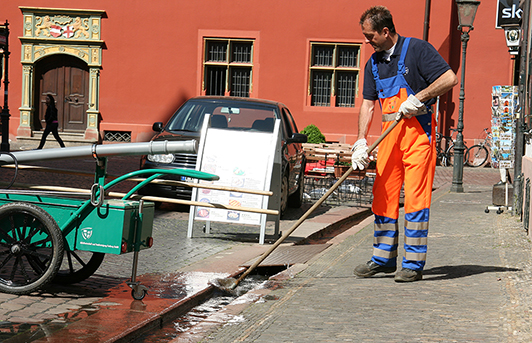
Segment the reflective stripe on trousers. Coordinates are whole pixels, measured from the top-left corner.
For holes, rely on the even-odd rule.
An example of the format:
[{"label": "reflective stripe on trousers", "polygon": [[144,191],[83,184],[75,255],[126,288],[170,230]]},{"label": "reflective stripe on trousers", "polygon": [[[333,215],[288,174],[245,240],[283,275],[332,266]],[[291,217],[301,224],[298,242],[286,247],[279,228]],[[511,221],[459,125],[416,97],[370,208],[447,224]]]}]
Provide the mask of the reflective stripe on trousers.
[{"label": "reflective stripe on trousers", "polygon": [[[429,208],[415,213],[409,213],[405,215],[405,219],[404,230],[405,230],[404,247],[405,251],[401,267],[416,270],[423,270],[426,261],[428,228],[428,218]],[[375,215],[373,254],[372,260],[381,265],[392,266],[396,266],[398,253],[398,238],[399,232],[397,219],[393,219]],[[426,218],[426,221],[416,221]]]}]

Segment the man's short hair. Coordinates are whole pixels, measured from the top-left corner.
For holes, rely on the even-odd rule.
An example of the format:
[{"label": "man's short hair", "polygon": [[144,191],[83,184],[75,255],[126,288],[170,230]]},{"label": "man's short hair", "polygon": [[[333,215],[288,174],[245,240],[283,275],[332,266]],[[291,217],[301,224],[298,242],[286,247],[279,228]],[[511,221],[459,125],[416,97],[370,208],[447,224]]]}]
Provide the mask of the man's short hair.
[{"label": "man's short hair", "polygon": [[362,26],[365,21],[369,20],[372,26],[373,30],[374,30],[380,33],[386,26],[391,33],[396,33],[395,27],[394,25],[392,16],[390,12],[386,7],[382,6],[374,6],[365,11],[362,15],[360,19],[360,25]]}]

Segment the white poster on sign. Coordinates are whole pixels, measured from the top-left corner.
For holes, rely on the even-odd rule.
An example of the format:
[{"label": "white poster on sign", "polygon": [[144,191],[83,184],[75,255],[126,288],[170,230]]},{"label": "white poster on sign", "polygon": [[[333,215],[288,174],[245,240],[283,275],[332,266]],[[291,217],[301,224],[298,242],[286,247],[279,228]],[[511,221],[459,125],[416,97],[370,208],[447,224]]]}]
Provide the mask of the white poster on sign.
[{"label": "white poster on sign", "polygon": [[[267,173],[271,170],[270,166],[273,162],[272,150],[272,144],[276,144],[276,136],[272,133],[253,132],[217,129],[212,128],[207,131],[200,170],[206,172],[218,175],[220,179],[211,183],[221,186],[251,189],[256,190],[266,190],[266,180],[272,177]],[[203,189],[198,189],[196,198],[198,202],[214,203],[235,207],[262,208],[266,203],[264,197],[266,196],[221,190]],[[261,214],[241,211],[201,207],[196,207],[194,217],[197,220],[238,223],[242,224],[261,225]]]}]

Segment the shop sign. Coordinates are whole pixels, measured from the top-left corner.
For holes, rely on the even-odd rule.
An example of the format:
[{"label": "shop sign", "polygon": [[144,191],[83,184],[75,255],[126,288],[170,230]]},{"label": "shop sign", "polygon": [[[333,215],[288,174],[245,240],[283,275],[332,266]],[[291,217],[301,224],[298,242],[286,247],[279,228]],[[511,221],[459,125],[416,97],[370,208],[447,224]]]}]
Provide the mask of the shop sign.
[{"label": "shop sign", "polygon": [[501,28],[505,25],[519,25],[521,21],[521,18],[523,11],[519,6],[520,0],[498,0],[497,7],[496,28]]}]

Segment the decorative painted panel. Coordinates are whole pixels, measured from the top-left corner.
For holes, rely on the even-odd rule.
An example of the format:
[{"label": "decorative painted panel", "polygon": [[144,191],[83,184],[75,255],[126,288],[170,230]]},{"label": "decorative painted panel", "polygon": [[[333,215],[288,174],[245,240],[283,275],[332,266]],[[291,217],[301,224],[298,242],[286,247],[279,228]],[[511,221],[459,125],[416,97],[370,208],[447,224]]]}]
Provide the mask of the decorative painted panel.
[{"label": "decorative painted panel", "polygon": [[100,40],[101,32],[101,18],[105,11],[86,10],[56,9],[25,7],[20,7],[23,13],[24,21],[24,32],[21,38],[23,52],[22,62],[34,62],[39,59],[50,54],[63,53],[75,56],[83,60],[90,66],[101,66],[101,47],[104,42]]},{"label": "decorative painted panel", "polygon": [[20,109],[21,119],[18,131],[19,135],[29,136],[33,128],[32,114],[35,110],[34,97],[32,93],[34,80],[34,65],[41,59],[48,56],[59,54],[65,54],[73,56],[82,60],[88,65],[90,73],[88,93],[89,102],[85,113],[87,117],[87,127],[85,133],[85,137],[98,137],[99,97],[99,71],[102,65],[102,47],[104,43],[101,39],[101,21],[105,11],[93,10],[43,8],[33,7],[19,7],[23,14],[23,35],[20,39],[22,52],[21,61],[23,67],[22,102]]}]

